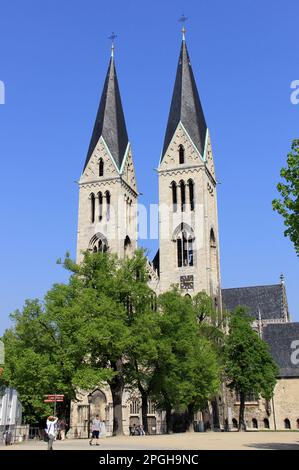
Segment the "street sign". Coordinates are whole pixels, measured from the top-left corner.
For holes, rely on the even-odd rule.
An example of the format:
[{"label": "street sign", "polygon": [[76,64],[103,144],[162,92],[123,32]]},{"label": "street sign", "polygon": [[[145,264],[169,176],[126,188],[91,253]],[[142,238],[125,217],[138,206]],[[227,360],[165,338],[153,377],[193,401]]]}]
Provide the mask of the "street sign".
[{"label": "street sign", "polygon": [[47,403],[53,402],[54,403],[59,402],[63,402],[64,400],[64,395],[62,394],[56,394],[54,395],[44,395],[44,402]]},{"label": "street sign", "polygon": [[51,403],[62,402],[65,400],[61,399],[44,399],[45,404],[46,403]]}]

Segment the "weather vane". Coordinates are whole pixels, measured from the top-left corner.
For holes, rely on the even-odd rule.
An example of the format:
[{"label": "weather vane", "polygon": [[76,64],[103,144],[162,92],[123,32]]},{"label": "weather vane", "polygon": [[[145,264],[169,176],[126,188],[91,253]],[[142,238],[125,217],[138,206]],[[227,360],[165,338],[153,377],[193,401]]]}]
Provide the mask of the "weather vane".
[{"label": "weather vane", "polygon": [[111,49],[111,55],[113,58],[114,54],[114,43],[115,39],[117,36],[113,31],[112,33],[109,37],[108,40],[109,38],[112,42]]},{"label": "weather vane", "polygon": [[182,29],[183,36],[183,40],[185,40],[185,35],[186,31],[185,24],[188,19],[183,13],[182,15],[179,19],[178,21],[182,23],[183,24]]}]

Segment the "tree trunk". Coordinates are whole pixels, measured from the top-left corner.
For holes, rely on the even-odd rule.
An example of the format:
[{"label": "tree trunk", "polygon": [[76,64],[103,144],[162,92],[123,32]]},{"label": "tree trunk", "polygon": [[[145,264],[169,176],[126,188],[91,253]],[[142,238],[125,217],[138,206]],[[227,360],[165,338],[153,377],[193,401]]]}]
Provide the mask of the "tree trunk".
[{"label": "tree trunk", "polygon": [[217,398],[215,398],[211,401],[212,411],[213,425],[213,429],[220,429],[219,411],[219,407],[218,403]]},{"label": "tree trunk", "polygon": [[141,392],[142,406],[142,423],[145,434],[148,434],[148,421],[147,417],[148,407],[148,398],[147,394],[144,390]]},{"label": "tree trunk", "polygon": [[166,433],[168,434],[172,433],[172,420],[171,411],[172,411],[170,406],[166,406]]},{"label": "tree trunk", "polygon": [[124,385],[124,381],[122,372],[122,368],[123,368],[121,359],[118,359],[115,363],[111,365],[114,370],[118,372],[109,383],[112,395],[113,405],[113,436],[123,435],[122,412],[122,400]]},{"label": "tree trunk", "polygon": [[244,392],[240,392],[240,400],[239,419],[239,431],[246,431],[246,426],[244,417],[245,411],[245,396]]},{"label": "tree trunk", "polygon": [[194,408],[193,404],[189,404],[188,406],[187,413],[187,421],[186,432],[194,432]]}]

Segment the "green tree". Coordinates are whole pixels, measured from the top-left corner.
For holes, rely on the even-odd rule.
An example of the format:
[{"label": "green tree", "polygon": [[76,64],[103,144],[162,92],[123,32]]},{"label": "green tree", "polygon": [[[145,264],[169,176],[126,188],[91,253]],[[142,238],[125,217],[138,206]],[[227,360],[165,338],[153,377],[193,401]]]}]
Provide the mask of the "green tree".
[{"label": "green tree", "polygon": [[[64,405],[59,405],[61,414],[66,415],[69,410],[70,401],[76,397],[76,378],[80,369],[84,363],[84,346],[78,337],[78,320],[81,316],[75,315],[76,305],[73,286],[55,285],[52,290],[48,293],[44,304],[36,300],[26,301],[22,311],[16,311],[11,317],[14,323],[13,327],[5,332],[3,339],[6,352],[6,360],[3,374],[1,378],[1,382],[17,389],[24,411],[24,417],[25,421],[32,424],[38,422],[52,411],[52,406],[43,402],[45,394],[61,393],[65,395]],[[59,307],[55,315],[47,306],[50,297]],[[98,379],[104,381],[107,377],[107,371],[103,370]]]},{"label": "green tree", "polygon": [[124,358],[132,339],[129,328],[128,319],[128,312],[130,308],[130,300],[128,294],[130,290],[130,273],[125,268],[125,261],[118,260],[116,256],[109,253],[95,253],[85,252],[83,261],[78,265],[67,257],[63,265],[72,273],[71,280],[79,285],[79,294],[77,298],[77,307],[84,324],[79,329],[80,340],[84,344],[85,360],[78,372],[77,383],[86,390],[99,386],[99,379],[103,370],[110,371],[110,376],[107,380],[111,390],[113,403],[113,435],[123,434],[122,417],[122,397],[125,384],[124,369]]},{"label": "green tree", "polygon": [[272,397],[277,379],[278,371],[277,367],[270,354],[268,346],[258,335],[252,328],[252,318],[246,313],[246,309],[240,307],[231,313],[229,324],[229,335],[227,336],[224,350],[225,370],[229,388],[240,395],[239,426],[239,430],[246,430],[246,426],[244,417],[245,407],[245,399],[247,395],[252,393],[257,396],[261,395],[264,399],[268,400]]},{"label": "green tree", "polygon": [[220,386],[220,379],[217,355],[209,339],[204,335],[199,327],[196,311],[193,307],[191,300],[181,295],[177,289],[162,294],[159,298],[161,338],[159,342],[159,357],[155,377],[155,393],[160,407],[166,410],[167,432],[172,431],[171,414],[173,410],[185,413],[187,430],[193,430],[193,415],[209,400],[216,394]]},{"label": "green tree", "polygon": [[277,188],[281,196],[281,199],[274,199],[272,203],[273,209],[279,213],[284,219],[284,223],[287,228],[284,233],[285,236],[289,237],[294,245],[296,253],[299,257],[299,139],[297,139],[292,142],[291,151],[287,157],[287,167],[281,169],[280,175],[286,181],[278,183]]}]

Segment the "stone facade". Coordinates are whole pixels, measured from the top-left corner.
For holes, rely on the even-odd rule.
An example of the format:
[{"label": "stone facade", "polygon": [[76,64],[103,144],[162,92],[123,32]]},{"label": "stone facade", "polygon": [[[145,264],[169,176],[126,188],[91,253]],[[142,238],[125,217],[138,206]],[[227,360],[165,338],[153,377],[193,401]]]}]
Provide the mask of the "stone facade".
[{"label": "stone facade", "polygon": [[[245,421],[248,429],[273,430],[287,430],[285,429],[299,430],[299,408],[298,404],[299,388],[299,378],[279,378],[275,387],[273,398],[268,402],[259,397],[246,402],[245,407]],[[228,424],[232,430],[236,429],[239,419],[239,403],[235,394],[227,390],[226,403],[229,410],[228,415],[230,418]]]},{"label": "stone facade", "polygon": [[[160,288],[161,292],[168,290],[172,284],[176,284],[187,294],[192,295],[204,290],[214,299],[216,307],[221,305],[218,224],[217,209],[217,200],[215,174],[211,174],[210,169],[214,168],[212,152],[209,140],[207,142],[207,146],[204,157],[201,156],[190,139],[183,125],[180,123],[159,166],[159,197],[160,215],[159,219],[160,259]],[[192,265],[183,262],[178,267],[178,239],[181,239],[183,230],[192,240]],[[180,148],[184,148],[184,162],[180,163]],[[185,199],[184,207],[182,207],[182,184],[184,185]],[[190,181],[193,187],[193,202],[190,201]],[[176,205],[173,200],[173,187],[175,187],[176,195]],[[209,162],[207,166],[207,157]]]},{"label": "stone facade", "polygon": [[[159,181],[159,250],[153,262],[148,261],[149,285],[157,295],[177,284],[183,294],[191,296],[203,290],[211,296],[221,316],[222,308],[216,178],[210,137],[201,106],[184,39],[181,49],[172,101],[158,173]],[[81,263],[83,250],[110,251],[122,258],[131,254],[137,248],[137,203],[138,193],[132,153],[125,126],[113,57],[110,63],[84,169],[80,179],[77,248],[77,261]],[[276,385],[274,398],[268,403],[258,397],[246,403],[245,417],[249,428],[285,429],[288,419],[292,430],[299,426],[299,412],[297,401],[299,394],[299,375],[287,378],[281,377]],[[284,286],[265,286],[223,290],[224,307],[234,308],[241,299],[255,317],[254,327],[261,335],[264,326],[275,322],[288,324],[289,319]],[[97,413],[106,422],[107,436],[112,434],[113,416],[112,397],[108,384],[91,391],[79,391],[77,398],[71,405],[71,432],[74,437],[87,437],[90,419]],[[239,407],[236,396],[223,386],[222,394],[218,397],[214,408],[209,404],[206,412],[198,413],[196,420],[205,422],[207,426],[213,428],[213,416],[217,407],[221,427],[233,429],[237,424]],[[141,423],[141,401],[138,392],[125,389],[122,400],[124,433],[129,435],[131,426]],[[148,409],[149,433],[161,433],[165,431],[165,412],[157,412],[151,402]]]},{"label": "stone facade", "polygon": [[[77,247],[77,261],[80,262],[82,258],[82,252],[88,249],[94,250],[95,246],[98,250],[100,240],[114,253],[121,257],[125,257],[125,252],[134,251],[137,246],[137,191],[135,173],[130,145],[128,145],[122,169],[118,169],[102,137],[101,137],[80,179]],[[103,175],[99,177],[99,166],[102,159]],[[108,204],[107,194],[110,199]]]}]

